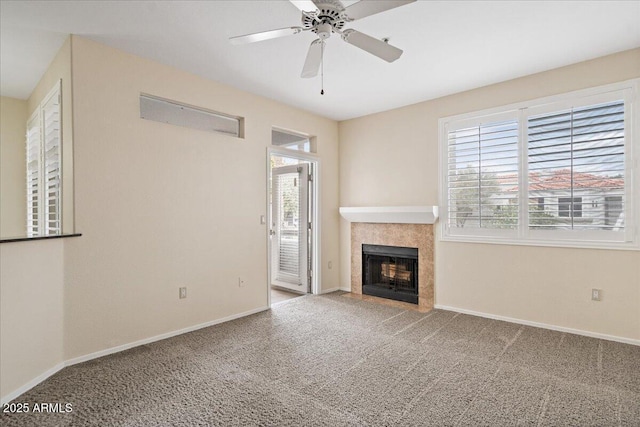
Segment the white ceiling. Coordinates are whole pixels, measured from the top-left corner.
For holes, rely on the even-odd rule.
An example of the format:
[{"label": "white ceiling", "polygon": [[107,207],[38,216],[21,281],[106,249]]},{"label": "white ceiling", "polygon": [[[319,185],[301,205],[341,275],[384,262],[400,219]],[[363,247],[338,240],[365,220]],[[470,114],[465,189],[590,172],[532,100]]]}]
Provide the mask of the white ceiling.
[{"label": "white ceiling", "polygon": [[230,45],[228,37],[278,28],[300,25],[300,11],[287,1],[3,1],[0,5],[0,90],[3,96],[27,98],[68,34],[72,33],[218,81],[338,120],[343,120],[418,102],[570,64],[640,46],[640,1],[420,1],[350,23],[346,28],[353,28],[377,38],[390,37],[390,43],[404,50],[403,56],[394,63],[388,63],[344,42],[335,34],[328,40],[325,52],[324,80],[325,96],[320,96],[320,78],[302,79],[300,75],[308,47],[315,37],[310,32],[246,45]]}]

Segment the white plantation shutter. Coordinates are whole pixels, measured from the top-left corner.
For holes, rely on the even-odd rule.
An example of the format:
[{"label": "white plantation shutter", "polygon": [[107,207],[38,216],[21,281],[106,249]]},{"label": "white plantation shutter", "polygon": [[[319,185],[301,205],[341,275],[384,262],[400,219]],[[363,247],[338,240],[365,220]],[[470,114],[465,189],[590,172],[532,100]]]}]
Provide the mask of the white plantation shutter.
[{"label": "white plantation shutter", "polygon": [[527,122],[529,186],[529,228],[542,229],[624,230],[625,180],[625,110],[624,99],[589,105],[530,116]]},{"label": "white plantation shutter", "polygon": [[61,124],[60,93],[57,89],[50,97],[43,106],[42,111],[42,124],[43,132],[42,136],[43,152],[43,174],[44,210],[45,226],[47,235],[54,235],[61,234],[61,200],[60,196],[61,190]]},{"label": "white plantation shutter", "polygon": [[634,150],[631,135],[640,123],[638,109],[634,108],[640,87],[640,78],[575,93],[441,119],[440,124],[442,239],[448,240],[597,248],[640,249],[640,192],[640,150]]},{"label": "white plantation shutter", "polygon": [[468,126],[462,124],[447,131],[447,165],[448,225],[450,229],[487,229],[516,229],[518,224],[518,123],[516,119],[511,118],[484,122]]},{"label": "white plantation shutter", "polygon": [[40,193],[41,183],[41,160],[42,158],[41,151],[40,115],[38,110],[27,123],[26,144],[26,186],[27,208],[27,236],[32,237],[40,235],[43,225],[43,221],[41,213],[41,197]]},{"label": "white plantation shutter", "polygon": [[[278,219],[281,223],[279,251],[278,257],[279,263],[279,272],[289,274],[296,278],[299,276],[300,267],[299,250],[300,245],[299,234],[299,227],[295,226],[291,226],[287,227],[285,223],[291,223],[298,220],[298,210],[300,203],[300,192],[296,182],[299,181],[299,174],[295,173],[276,175],[276,183],[275,187],[278,193],[278,198],[280,205],[277,211],[281,213],[282,217]],[[281,280],[286,280],[286,277],[280,277]]]},{"label": "white plantation shutter", "polygon": [[62,160],[61,145],[61,105],[60,82],[58,82],[39,106],[27,124],[27,133],[26,137],[27,147],[27,178],[27,235],[31,237],[35,236],[56,235],[61,234],[61,164]]}]

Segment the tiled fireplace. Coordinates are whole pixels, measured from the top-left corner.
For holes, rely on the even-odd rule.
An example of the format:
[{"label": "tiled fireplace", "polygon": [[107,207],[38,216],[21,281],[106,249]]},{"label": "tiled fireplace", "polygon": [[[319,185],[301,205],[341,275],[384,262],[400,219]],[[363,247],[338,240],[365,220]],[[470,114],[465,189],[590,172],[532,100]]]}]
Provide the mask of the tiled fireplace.
[{"label": "tiled fireplace", "polygon": [[[417,250],[417,269],[418,309],[432,310],[434,303],[434,224],[438,217],[438,206],[389,206],[385,207],[340,207],[340,213],[343,218],[351,223],[351,293],[358,295],[363,295],[363,245],[371,245],[395,247],[391,252],[391,259],[381,261],[382,276],[388,276],[381,281],[382,285],[392,277],[395,281],[390,288],[395,291],[401,287],[398,280],[416,279],[414,270],[416,265],[403,264],[393,255],[400,252],[409,254],[406,258],[415,257],[403,249]],[[406,282],[401,285],[406,288]]]},{"label": "tiled fireplace", "polygon": [[433,224],[391,223],[379,223],[351,222],[351,291],[355,294],[363,294],[363,253],[362,255],[363,245],[375,245],[402,248],[416,248],[418,253],[418,272],[417,276],[418,286],[418,307],[428,309],[433,308],[434,300],[434,241]]}]

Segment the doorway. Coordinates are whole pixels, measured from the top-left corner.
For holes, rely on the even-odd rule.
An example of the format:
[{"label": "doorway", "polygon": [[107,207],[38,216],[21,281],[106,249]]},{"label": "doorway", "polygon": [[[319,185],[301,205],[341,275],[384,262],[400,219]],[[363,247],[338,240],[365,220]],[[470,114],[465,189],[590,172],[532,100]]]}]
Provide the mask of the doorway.
[{"label": "doorway", "polygon": [[[309,255],[311,242],[309,232],[311,228],[309,210],[310,201],[309,194],[309,163],[299,162],[295,164],[272,167],[271,175],[272,189],[271,218],[271,227],[270,231],[272,252],[271,285],[283,289],[299,293],[307,293],[311,291]],[[282,159],[276,156],[274,163]]]},{"label": "doorway", "polygon": [[268,300],[270,306],[309,293],[317,293],[318,278],[314,273],[318,264],[317,187],[318,183],[315,178],[320,161],[312,154],[296,150],[300,147],[309,146],[308,137],[297,136],[308,141],[297,141],[295,149],[273,147],[268,149],[268,243]]}]

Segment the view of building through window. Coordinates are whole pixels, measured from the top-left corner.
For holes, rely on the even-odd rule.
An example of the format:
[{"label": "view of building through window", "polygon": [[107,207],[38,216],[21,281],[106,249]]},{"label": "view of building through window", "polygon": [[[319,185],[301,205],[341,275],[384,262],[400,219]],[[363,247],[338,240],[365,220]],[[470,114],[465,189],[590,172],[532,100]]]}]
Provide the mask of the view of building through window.
[{"label": "view of building through window", "polygon": [[546,105],[544,113],[532,114],[527,109],[508,111],[499,115],[499,119],[483,118],[448,123],[445,135],[446,159],[445,182],[448,232],[452,233],[484,229],[509,230],[598,230],[623,232],[625,228],[626,185],[625,178],[625,99],[620,95],[618,99],[570,108],[554,109]]}]

